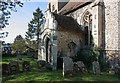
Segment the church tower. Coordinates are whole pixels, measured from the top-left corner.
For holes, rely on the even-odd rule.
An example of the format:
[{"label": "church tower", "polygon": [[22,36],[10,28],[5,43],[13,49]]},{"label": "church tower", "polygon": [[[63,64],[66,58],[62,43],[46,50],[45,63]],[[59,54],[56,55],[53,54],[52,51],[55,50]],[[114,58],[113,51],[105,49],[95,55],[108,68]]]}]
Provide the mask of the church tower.
[{"label": "church tower", "polygon": [[49,0],[48,7],[48,8],[51,12],[55,12],[58,13],[58,11],[62,9],[68,2],[70,0]]}]

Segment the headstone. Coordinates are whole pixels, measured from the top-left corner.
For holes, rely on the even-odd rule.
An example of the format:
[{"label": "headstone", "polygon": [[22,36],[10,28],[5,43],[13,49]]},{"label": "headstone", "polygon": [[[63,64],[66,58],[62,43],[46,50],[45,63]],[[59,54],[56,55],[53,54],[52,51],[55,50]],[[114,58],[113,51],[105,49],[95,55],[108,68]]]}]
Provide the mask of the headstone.
[{"label": "headstone", "polygon": [[52,65],[49,63],[43,60],[40,60],[36,63],[38,63],[38,67],[39,71],[47,71],[52,70]]},{"label": "headstone", "polygon": [[[74,69],[79,71],[75,73],[79,73],[82,74],[86,72],[87,72],[87,71],[86,67],[82,61],[77,61],[79,62],[74,63],[74,67],[76,67]],[[78,69],[75,69],[76,68]]]},{"label": "headstone", "polygon": [[120,65],[119,64],[115,64],[115,74],[116,74],[120,75]]},{"label": "headstone", "polygon": [[120,58],[112,57],[111,56],[110,63],[110,68],[109,73],[113,75],[116,74],[120,75],[120,67],[119,60],[118,59]]},{"label": "headstone", "polygon": [[22,55],[21,54],[17,54],[17,58],[18,60],[22,60]]},{"label": "headstone", "polygon": [[109,73],[109,74],[114,75],[115,73],[114,69],[112,68],[110,68]]},{"label": "headstone", "polygon": [[67,57],[63,57],[63,76],[72,76],[73,74],[72,75],[73,69],[73,62],[71,58]]},{"label": "headstone", "polygon": [[9,64],[2,64],[2,75],[9,75],[10,73],[10,68]]},{"label": "headstone", "polygon": [[95,75],[99,75],[100,73],[100,69],[99,62],[98,61],[94,61],[93,63],[92,61],[93,68],[93,72]]},{"label": "headstone", "polygon": [[38,69],[40,69],[46,65],[46,61],[42,60],[40,60],[36,63],[38,64]]},{"label": "headstone", "polygon": [[47,70],[52,70],[52,65],[50,63],[46,63],[45,67],[46,67]]},{"label": "headstone", "polygon": [[12,74],[20,72],[19,71],[19,65],[17,61],[14,61],[10,62],[9,66],[10,64],[10,71]]},{"label": "headstone", "polygon": [[30,71],[30,62],[26,61],[24,61],[22,65],[23,67],[23,71]]}]

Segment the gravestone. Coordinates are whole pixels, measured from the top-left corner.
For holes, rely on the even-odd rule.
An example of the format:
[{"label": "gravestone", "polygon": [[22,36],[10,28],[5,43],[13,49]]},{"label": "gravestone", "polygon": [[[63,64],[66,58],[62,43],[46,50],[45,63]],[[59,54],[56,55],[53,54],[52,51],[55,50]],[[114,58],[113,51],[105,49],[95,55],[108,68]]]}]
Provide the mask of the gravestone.
[{"label": "gravestone", "polygon": [[10,73],[10,68],[9,64],[2,64],[2,75],[9,75]]},{"label": "gravestone", "polygon": [[75,68],[73,69],[77,68],[78,72],[76,72],[76,73],[80,72],[78,73],[83,74],[86,72],[87,72],[87,71],[86,67],[82,61],[79,61],[74,63]]},{"label": "gravestone", "polygon": [[24,61],[22,65],[23,67],[23,71],[30,71],[30,62],[26,61]]},{"label": "gravestone", "polygon": [[42,60],[38,60],[40,61],[37,61],[38,67],[38,69],[40,69],[45,66],[46,62],[47,61]]},{"label": "gravestone", "polygon": [[18,73],[19,71],[19,63],[16,61],[12,61],[8,64],[10,65],[10,70],[11,74]]},{"label": "gravestone", "polygon": [[73,76],[73,62],[71,58],[67,57],[63,57],[63,76]]},{"label": "gravestone", "polygon": [[115,64],[115,74],[120,75],[120,64]]},{"label": "gravestone", "polygon": [[51,70],[52,72],[52,65],[50,63],[46,63],[45,67],[46,67],[47,70]]},{"label": "gravestone", "polygon": [[40,60],[36,63],[38,63],[38,67],[39,71],[47,71],[52,70],[52,65],[49,63],[43,60]]},{"label": "gravestone", "polygon": [[113,75],[116,74],[120,75],[120,67],[119,58],[114,56],[111,56],[109,61],[110,65],[110,68],[109,73]]},{"label": "gravestone", "polygon": [[93,68],[93,72],[95,75],[99,75],[100,73],[100,69],[99,62],[98,61],[94,61],[93,63],[92,61]]},{"label": "gravestone", "polygon": [[37,62],[38,66],[38,70],[41,71],[46,71],[45,65],[46,63],[46,61],[42,60],[40,60]]},{"label": "gravestone", "polygon": [[22,60],[22,55],[21,54],[17,54],[17,58],[18,60]]}]

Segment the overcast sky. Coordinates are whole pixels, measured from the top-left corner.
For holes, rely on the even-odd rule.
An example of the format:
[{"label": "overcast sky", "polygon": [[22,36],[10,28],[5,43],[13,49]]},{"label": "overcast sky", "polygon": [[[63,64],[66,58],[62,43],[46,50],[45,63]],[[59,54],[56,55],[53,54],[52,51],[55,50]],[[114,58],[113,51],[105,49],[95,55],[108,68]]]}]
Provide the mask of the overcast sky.
[{"label": "overcast sky", "polygon": [[47,2],[24,2],[24,4],[22,8],[21,7],[17,7],[17,12],[11,12],[11,18],[9,20],[9,25],[5,28],[2,30],[5,31],[9,32],[8,37],[4,38],[3,40],[7,43],[13,43],[14,42],[14,38],[18,35],[23,35],[21,36],[25,37],[25,32],[26,32],[28,27],[28,23],[33,17],[33,13],[35,10],[36,9],[39,7],[43,12],[43,14],[47,7]]}]

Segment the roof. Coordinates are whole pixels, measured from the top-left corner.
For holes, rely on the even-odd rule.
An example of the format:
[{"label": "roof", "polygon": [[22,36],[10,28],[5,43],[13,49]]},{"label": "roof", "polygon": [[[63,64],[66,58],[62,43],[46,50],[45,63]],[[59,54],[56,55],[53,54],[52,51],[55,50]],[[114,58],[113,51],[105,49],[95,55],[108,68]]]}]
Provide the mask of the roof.
[{"label": "roof", "polygon": [[59,14],[64,14],[74,10],[81,6],[82,6],[87,3],[93,2],[95,0],[70,0],[59,12]]},{"label": "roof", "polygon": [[73,19],[73,18],[69,16],[61,15],[54,13],[53,14],[55,17],[56,22],[57,20],[58,25],[57,30],[64,30],[78,32],[83,32],[81,27],[77,22],[77,21]]}]

